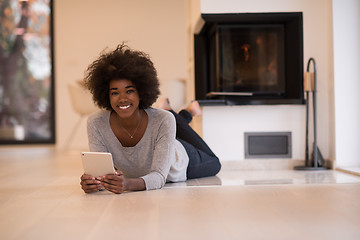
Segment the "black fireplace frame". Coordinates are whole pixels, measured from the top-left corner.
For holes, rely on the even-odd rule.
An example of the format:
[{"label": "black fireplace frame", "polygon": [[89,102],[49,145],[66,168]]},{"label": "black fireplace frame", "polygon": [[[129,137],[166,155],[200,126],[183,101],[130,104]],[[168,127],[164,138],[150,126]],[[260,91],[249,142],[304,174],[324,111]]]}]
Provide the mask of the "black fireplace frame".
[{"label": "black fireplace frame", "polygon": [[[195,96],[201,105],[254,105],[289,104],[304,104],[303,77],[304,72],[303,47],[303,23],[302,12],[280,12],[278,13],[236,13],[214,14],[202,14],[201,16],[204,22],[200,32],[194,35],[195,59]],[[211,75],[214,75],[214,65],[216,61],[214,54],[214,29],[222,25],[228,25],[233,24],[238,26],[242,24],[247,25],[276,24],[280,24],[284,26],[285,58],[285,93],[280,95],[272,94],[246,94],[212,93],[214,90],[211,81]]]}]

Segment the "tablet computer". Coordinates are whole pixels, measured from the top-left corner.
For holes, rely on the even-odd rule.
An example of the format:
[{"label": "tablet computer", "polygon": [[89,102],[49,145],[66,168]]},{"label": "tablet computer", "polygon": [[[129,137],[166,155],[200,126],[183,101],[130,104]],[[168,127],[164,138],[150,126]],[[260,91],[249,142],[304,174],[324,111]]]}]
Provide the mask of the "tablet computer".
[{"label": "tablet computer", "polygon": [[82,152],[81,154],[84,171],[85,174],[91,175],[95,177],[103,176],[107,174],[114,174],[115,172],[111,153],[101,152]]}]

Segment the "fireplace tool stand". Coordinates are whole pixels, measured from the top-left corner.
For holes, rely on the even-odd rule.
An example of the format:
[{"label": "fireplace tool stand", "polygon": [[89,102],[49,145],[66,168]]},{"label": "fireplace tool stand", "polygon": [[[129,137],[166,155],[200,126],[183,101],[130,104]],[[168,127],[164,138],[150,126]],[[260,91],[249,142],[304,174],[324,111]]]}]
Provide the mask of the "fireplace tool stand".
[{"label": "fireplace tool stand", "polygon": [[[316,100],[317,88],[316,67],[316,63],[314,58],[309,58],[307,65],[307,71],[305,72],[304,83],[304,88],[306,95],[306,135],[305,158],[305,166],[295,166],[294,169],[297,170],[323,170],[328,169],[324,165],[325,161],[317,145],[317,104]],[[309,147],[308,140],[309,136],[308,132],[309,126],[309,95],[310,90],[312,92],[313,110],[313,121],[314,139],[312,157],[311,161],[309,158]],[[311,61],[313,64],[314,72],[309,73],[310,65]],[[311,82],[311,86],[309,86],[310,82]],[[309,77],[311,80],[309,82]]]}]

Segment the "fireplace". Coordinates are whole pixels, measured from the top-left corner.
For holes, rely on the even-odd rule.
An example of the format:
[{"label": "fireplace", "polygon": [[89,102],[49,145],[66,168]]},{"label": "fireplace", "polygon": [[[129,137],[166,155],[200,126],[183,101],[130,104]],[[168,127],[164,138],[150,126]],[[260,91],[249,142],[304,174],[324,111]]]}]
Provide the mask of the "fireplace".
[{"label": "fireplace", "polygon": [[203,105],[212,105],[216,104],[227,105],[262,104],[304,104],[303,83],[303,34],[302,13],[297,12],[289,13],[248,13],[226,14],[201,14],[204,23],[199,33],[195,34],[195,88],[196,98]]}]

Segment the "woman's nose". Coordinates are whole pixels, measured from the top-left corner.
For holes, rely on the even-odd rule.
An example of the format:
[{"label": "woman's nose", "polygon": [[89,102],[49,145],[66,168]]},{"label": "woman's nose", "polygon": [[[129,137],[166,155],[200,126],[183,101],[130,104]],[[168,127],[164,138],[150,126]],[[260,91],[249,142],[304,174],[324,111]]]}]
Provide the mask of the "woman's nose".
[{"label": "woman's nose", "polygon": [[121,101],[129,99],[127,98],[127,94],[125,93],[119,93],[119,100]]}]

